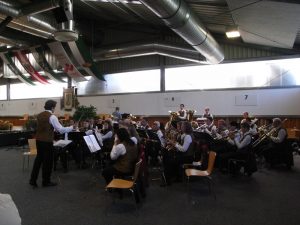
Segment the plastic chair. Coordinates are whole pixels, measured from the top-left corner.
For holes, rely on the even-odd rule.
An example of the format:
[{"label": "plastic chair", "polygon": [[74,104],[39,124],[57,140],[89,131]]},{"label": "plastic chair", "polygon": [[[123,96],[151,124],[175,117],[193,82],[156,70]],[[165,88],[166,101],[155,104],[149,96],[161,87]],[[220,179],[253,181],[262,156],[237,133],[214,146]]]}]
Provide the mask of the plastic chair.
[{"label": "plastic chair", "polygon": [[29,151],[27,152],[23,152],[23,172],[24,170],[25,158],[27,155],[27,168],[29,168],[29,157],[37,154],[36,141],[36,139],[28,139],[28,141]]},{"label": "plastic chair", "polygon": [[[213,171],[216,156],[216,152],[210,151],[209,153],[208,166],[207,170],[188,169],[185,170],[185,173],[187,177],[188,185],[189,183],[190,177],[201,177],[205,179],[207,179],[210,193],[212,192],[212,179],[211,175]],[[216,196],[214,192],[213,191],[214,195],[215,200],[216,198]]]},{"label": "plastic chair", "polygon": [[142,159],[141,159],[136,163],[134,173],[132,179],[132,180],[119,179],[115,179],[115,178],[105,187],[106,191],[109,189],[126,189],[130,190],[134,199],[135,199],[136,185],[136,181],[138,177],[140,168],[142,161]]}]

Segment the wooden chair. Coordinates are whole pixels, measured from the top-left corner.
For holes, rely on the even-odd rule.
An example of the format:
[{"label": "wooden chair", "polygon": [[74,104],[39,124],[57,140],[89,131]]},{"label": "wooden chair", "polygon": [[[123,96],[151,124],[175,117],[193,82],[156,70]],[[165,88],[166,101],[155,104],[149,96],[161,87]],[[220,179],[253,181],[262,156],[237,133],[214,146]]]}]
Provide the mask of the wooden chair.
[{"label": "wooden chair", "polygon": [[25,158],[27,155],[27,168],[29,168],[29,157],[37,154],[36,141],[36,139],[28,139],[28,141],[29,151],[25,152],[23,152],[23,172],[24,170]]},{"label": "wooden chair", "polygon": [[106,191],[110,189],[125,189],[130,190],[135,201],[135,195],[137,190],[136,187],[136,181],[138,177],[140,168],[142,161],[142,159],[141,159],[136,163],[134,173],[131,180],[119,179],[114,178],[106,187]]},{"label": "wooden chair", "polygon": [[[211,175],[213,170],[216,156],[216,152],[210,151],[209,153],[208,166],[207,170],[188,169],[185,170],[185,173],[187,177],[188,185],[190,177],[201,177],[207,180],[208,182],[209,190],[211,194],[212,190],[212,179]],[[214,197],[216,200],[216,196],[214,192],[213,191]]]},{"label": "wooden chair", "polygon": [[29,118],[29,114],[24,114],[22,119],[19,120],[28,120]]}]

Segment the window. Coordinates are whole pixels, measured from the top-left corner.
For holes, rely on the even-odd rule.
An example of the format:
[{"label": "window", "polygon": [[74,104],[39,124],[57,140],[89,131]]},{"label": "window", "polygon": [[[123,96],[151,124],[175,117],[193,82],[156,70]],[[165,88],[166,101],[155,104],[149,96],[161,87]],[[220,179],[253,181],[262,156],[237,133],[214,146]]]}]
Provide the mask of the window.
[{"label": "window", "polygon": [[101,81],[92,77],[89,81],[81,82],[77,83],[78,91],[78,95],[97,94],[128,93],[145,92],[156,91],[160,91],[160,70],[149,70],[145,71],[140,71],[120,73],[105,75],[106,82]]},{"label": "window", "polygon": [[233,63],[214,65],[208,65],[187,67],[173,68],[166,69],[165,78],[166,90],[181,90],[204,89],[243,88],[266,87],[283,87],[300,85],[300,72],[297,66],[300,62],[299,58],[294,59],[287,59],[251,62]]},{"label": "window", "polygon": [[19,99],[38,98],[59,97],[61,97],[63,93],[63,88],[67,88],[67,83],[57,83],[53,81],[48,81],[52,83],[48,84],[41,84],[36,82],[35,84],[37,84],[35,86],[31,86],[23,83],[13,84],[10,87],[10,95],[11,99]]},{"label": "window", "polygon": [[7,100],[7,86],[5,85],[0,85],[0,100]]}]

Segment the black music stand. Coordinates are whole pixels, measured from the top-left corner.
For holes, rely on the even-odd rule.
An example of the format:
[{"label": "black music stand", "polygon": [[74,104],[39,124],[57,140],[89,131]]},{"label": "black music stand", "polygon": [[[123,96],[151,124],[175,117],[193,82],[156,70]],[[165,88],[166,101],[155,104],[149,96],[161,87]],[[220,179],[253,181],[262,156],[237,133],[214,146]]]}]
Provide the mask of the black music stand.
[{"label": "black music stand", "polygon": [[83,149],[80,149],[81,146],[83,146],[84,140],[84,138],[82,137],[86,136],[86,133],[84,132],[69,132],[68,135],[68,139],[73,141],[76,147],[77,152],[78,150],[80,151],[79,158],[80,158],[79,167],[82,168],[83,166],[83,162],[84,156]]},{"label": "black music stand", "polygon": [[147,139],[148,137],[147,133],[145,129],[136,129],[138,133],[141,138]]},{"label": "black music stand", "polygon": [[155,132],[151,130],[147,130],[146,133],[147,131],[148,138],[152,141],[154,141],[160,143],[160,140],[157,134],[156,132],[155,134]]},{"label": "black music stand", "polygon": [[215,144],[215,140],[208,134],[204,132],[199,132],[195,131],[193,132],[194,138],[197,142],[198,141],[203,144],[208,144],[210,148]]}]

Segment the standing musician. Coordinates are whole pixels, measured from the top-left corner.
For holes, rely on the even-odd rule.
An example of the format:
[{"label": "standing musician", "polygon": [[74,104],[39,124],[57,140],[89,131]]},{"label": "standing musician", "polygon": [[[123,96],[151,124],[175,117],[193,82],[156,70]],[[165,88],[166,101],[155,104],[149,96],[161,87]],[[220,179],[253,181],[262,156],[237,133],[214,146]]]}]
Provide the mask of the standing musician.
[{"label": "standing musician", "polygon": [[[194,152],[193,137],[192,133],[193,131],[191,125],[188,121],[184,121],[181,126],[182,134],[179,141],[178,142],[174,140],[168,140],[167,144],[170,146],[169,151],[165,154],[164,155],[164,161],[163,159],[165,176],[167,185],[170,185],[173,178],[177,181],[181,181],[182,177],[182,165],[185,163],[192,163],[194,158]],[[171,151],[173,151],[172,154],[171,153],[170,155]]]},{"label": "standing musician", "polygon": [[70,132],[76,128],[77,124],[72,126],[67,127],[63,127],[59,122],[57,117],[53,114],[56,106],[57,102],[53,100],[47,100],[44,107],[45,111],[41,112],[37,117],[37,130],[36,137],[37,155],[35,159],[30,179],[29,184],[34,187],[38,187],[37,183],[36,183],[41,165],[42,167],[42,185],[45,187],[54,186],[58,184],[51,181],[51,175],[53,163],[53,148],[54,130],[55,130],[62,134]]},{"label": "standing musician", "polygon": [[183,108],[185,107],[184,104],[180,104],[180,110],[178,112],[178,118],[182,121],[186,121],[187,119],[187,113],[185,109]]},{"label": "standing musician", "polygon": [[213,116],[210,112],[209,113],[210,109],[209,107],[205,107],[204,112],[205,113],[201,116],[204,118],[210,117],[213,118]]},{"label": "standing musician", "polygon": [[[232,145],[231,151],[220,155],[220,169],[223,170],[228,168],[228,160],[231,159],[242,159],[246,160],[250,152],[251,148],[252,137],[249,131],[250,127],[249,123],[241,123],[240,136],[236,136],[233,132],[229,137],[231,138],[227,141]],[[232,171],[235,172],[237,171]]]}]

